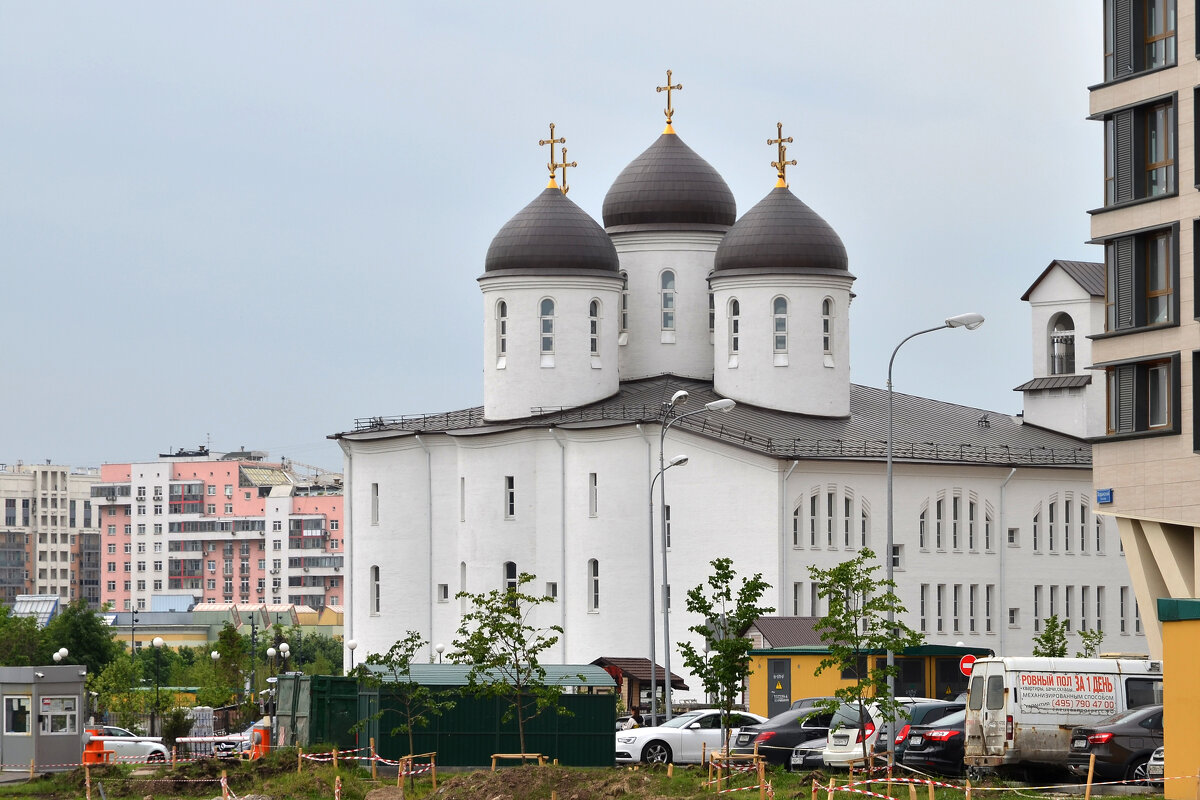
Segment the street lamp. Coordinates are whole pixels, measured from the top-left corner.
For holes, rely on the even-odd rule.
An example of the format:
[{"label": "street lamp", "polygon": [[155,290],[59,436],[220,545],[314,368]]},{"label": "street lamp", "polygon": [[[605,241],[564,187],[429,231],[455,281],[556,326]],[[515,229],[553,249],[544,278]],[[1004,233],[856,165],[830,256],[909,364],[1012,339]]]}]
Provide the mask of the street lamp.
[{"label": "street lamp", "polygon": [[350,657],[350,670],[353,671],[354,667],[354,652],[358,645],[357,640],[351,639],[346,642],[346,646],[349,651]]},{"label": "street lamp", "polygon": [[[660,495],[660,530],[662,549],[662,594],[665,685],[664,700],[665,706],[664,713],[667,720],[672,718],[672,698],[670,654],[671,644],[669,629],[667,550],[667,538],[665,492],[665,476],[659,481]],[[673,394],[670,400],[664,403],[662,409],[664,421],[660,429],[659,476],[666,472],[664,449],[666,433],[674,424],[688,417],[709,412],[718,412],[727,413],[737,405],[734,400],[726,398],[706,403],[704,407],[688,413],[678,414],[676,409],[686,404],[689,398],[687,390],[679,390]],[[653,661],[651,667],[653,676],[654,668]]]},{"label": "street lamp", "polygon": [[434,647],[438,657],[438,663],[441,664],[442,662],[442,657],[446,647],[443,643],[439,643]]},{"label": "street lamp", "polygon": [[56,663],[56,664],[62,662],[68,655],[68,650],[66,647],[62,647],[51,656]]},{"label": "street lamp", "polygon": [[160,655],[164,642],[163,638],[157,636],[151,641],[155,651],[155,704],[151,719],[151,728],[154,732],[158,726],[156,724],[158,718],[159,704],[160,670]]},{"label": "street lamp", "polygon": [[[894,349],[889,360],[886,389],[888,396],[886,480],[887,488],[885,570],[887,585],[891,586],[894,576],[894,528],[893,505],[893,443],[894,395],[892,377],[894,360],[900,348],[908,341],[918,336],[948,328],[964,328],[970,332],[978,328],[986,321],[980,313],[966,313],[947,318],[942,325],[918,331],[904,338]],[[895,652],[889,646],[886,655],[888,695],[895,697],[895,679],[892,673],[895,662]],[[887,749],[889,762],[894,761],[895,753],[895,742],[894,731],[887,737]],[[890,632],[894,627],[894,610],[889,607],[887,615]]]},{"label": "street lamp", "polygon": [[656,665],[655,608],[654,547],[654,499],[653,490],[655,482],[671,467],[687,465],[688,459],[687,455],[677,455],[651,478],[649,496],[649,535],[648,539],[649,589],[649,643],[650,665],[650,714],[649,721],[652,726],[657,720],[657,688]]},{"label": "street lamp", "polygon": [[287,667],[286,661],[290,653],[290,648],[287,642],[282,642],[278,647],[282,663],[280,667]]}]

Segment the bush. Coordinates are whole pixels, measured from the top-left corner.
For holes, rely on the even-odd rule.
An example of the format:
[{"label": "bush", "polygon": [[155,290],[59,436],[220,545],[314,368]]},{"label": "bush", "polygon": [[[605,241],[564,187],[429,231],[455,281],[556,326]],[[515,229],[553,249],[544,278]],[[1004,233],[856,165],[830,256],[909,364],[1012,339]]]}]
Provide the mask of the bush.
[{"label": "bush", "polygon": [[195,720],[188,715],[186,709],[177,707],[164,714],[162,719],[161,730],[164,744],[169,751],[174,747],[178,738],[185,737],[192,731]]}]

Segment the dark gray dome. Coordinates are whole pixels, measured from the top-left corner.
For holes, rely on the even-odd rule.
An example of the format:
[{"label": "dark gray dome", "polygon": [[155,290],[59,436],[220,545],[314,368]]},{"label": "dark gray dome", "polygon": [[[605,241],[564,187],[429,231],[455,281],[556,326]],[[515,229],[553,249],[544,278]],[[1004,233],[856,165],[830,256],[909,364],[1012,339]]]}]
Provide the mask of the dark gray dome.
[{"label": "dark gray dome", "polygon": [[716,251],[714,271],[748,270],[761,273],[803,271],[848,271],[848,259],[842,240],[827,222],[785,187],[777,187],[743,216],[727,233]]},{"label": "dark gray dome", "polygon": [[512,270],[539,272],[573,273],[580,270],[619,271],[619,259],[610,238],[594,219],[556,188],[548,187],[504,225],[491,241],[485,260],[485,271]]},{"label": "dark gray dome", "polygon": [[724,231],[736,221],[736,204],[731,190],[717,171],[673,133],[665,133],[621,172],[607,193],[603,206],[604,227],[611,232],[672,228],[694,229],[698,227]]}]

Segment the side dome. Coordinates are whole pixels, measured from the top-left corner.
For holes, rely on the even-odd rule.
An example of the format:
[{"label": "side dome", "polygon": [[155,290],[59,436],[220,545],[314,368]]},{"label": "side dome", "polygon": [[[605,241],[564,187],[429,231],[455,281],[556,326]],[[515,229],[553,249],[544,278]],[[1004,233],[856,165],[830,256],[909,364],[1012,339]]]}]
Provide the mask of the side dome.
[{"label": "side dome", "polygon": [[843,272],[848,271],[848,258],[842,240],[827,222],[785,187],[777,187],[742,217],[724,237],[715,254],[714,272],[731,271],[750,271],[761,273],[804,271]]},{"label": "side dome", "polygon": [[719,173],[674,133],[665,133],[623,170],[605,195],[602,214],[605,228],[610,232],[661,229],[675,227],[727,230],[736,220],[736,205],[733,194]]},{"label": "side dome", "polygon": [[582,270],[619,273],[619,259],[613,243],[599,224],[557,188],[548,187],[504,225],[491,241],[485,260],[485,271],[516,270],[527,272],[573,273]]}]

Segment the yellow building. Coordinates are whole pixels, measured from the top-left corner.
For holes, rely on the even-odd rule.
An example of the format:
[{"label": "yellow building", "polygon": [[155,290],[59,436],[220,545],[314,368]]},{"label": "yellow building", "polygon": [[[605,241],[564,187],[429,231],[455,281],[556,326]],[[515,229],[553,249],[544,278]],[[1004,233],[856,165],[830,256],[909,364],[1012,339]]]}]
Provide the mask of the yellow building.
[{"label": "yellow building", "polygon": [[1200,684],[1195,679],[1200,658],[1200,599],[1164,599],[1157,600],[1157,611],[1162,630],[1164,705],[1163,719],[1164,735],[1164,775],[1178,780],[1167,780],[1163,789],[1167,800],[1195,800],[1198,791],[1197,776],[1200,772],[1200,731],[1195,724],[1194,711],[1200,704]]},{"label": "yellow building", "polygon": [[[830,654],[828,648],[820,645],[801,646],[751,650],[751,674],[748,680],[748,711],[770,717],[786,710],[794,700],[807,697],[832,695],[835,690],[853,684],[853,678],[832,667],[816,675],[821,660]],[[959,667],[964,656],[984,657],[993,654],[988,648],[924,645],[896,654],[896,662],[901,672],[896,684],[896,695],[953,699],[967,689],[968,676]],[[886,654],[882,651],[874,651],[869,657],[875,659],[878,666],[885,664]]]}]

